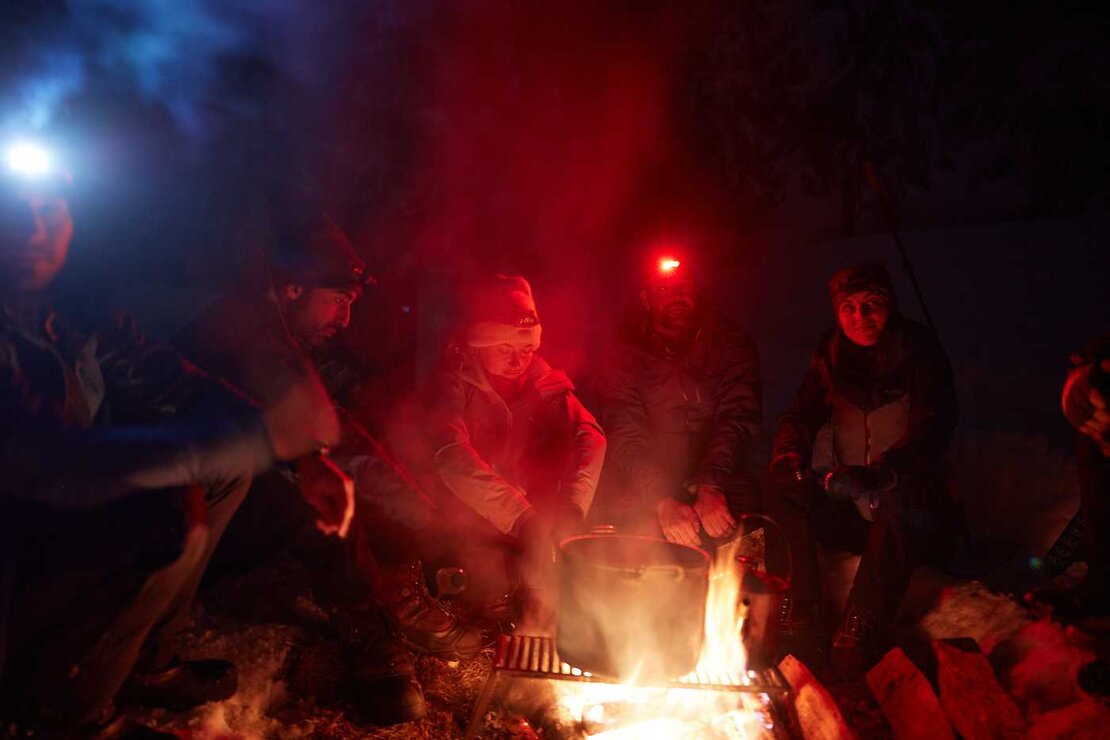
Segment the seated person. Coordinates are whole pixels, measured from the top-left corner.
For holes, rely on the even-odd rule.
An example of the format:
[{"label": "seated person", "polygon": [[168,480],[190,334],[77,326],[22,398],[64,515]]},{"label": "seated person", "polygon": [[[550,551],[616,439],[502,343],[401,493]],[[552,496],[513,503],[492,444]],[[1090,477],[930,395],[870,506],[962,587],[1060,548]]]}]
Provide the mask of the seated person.
[{"label": "seated person", "polygon": [[145,340],[129,317],[61,309],[50,289],[67,260],[74,226],[67,203],[69,177],[49,172],[29,180],[9,170],[0,174],[0,458],[4,466],[0,495],[0,717],[62,736],[121,728],[112,704],[123,686],[130,699],[154,706],[181,708],[230,696],[237,686],[233,665],[217,660],[183,662],[174,658],[172,635],[181,624],[212,553],[255,474],[268,468],[275,459],[290,459],[311,450],[317,440],[332,443],[338,439],[338,421],[329,406],[314,410],[304,402],[316,392],[312,384],[298,383],[265,414],[162,347]]},{"label": "seated person", "polygon": [[837,271],[828,287],[837,326],[822,337],[791,407],[781,415],[773,442],[768,503],[770,512],[786,530],[793,549],[794,579],[786,627],[794,620],[814,627],[818,585],[814,541],[862,554],[841,624],[834,637],[832,659],[845,673],[856,673],[881,654],[884,631],[892,622],[915,566],[937,561],[956,545],[963,528],[960,507],[949,495],[942,477],[942,461],[958,417],[952,372],[946,354],[930,330],[900,315],[887,269],[879,265],[864,265]]},{"label": "seated person", "polygon": [[[593,499],[606,448],[605,437],[594,416],[579,402],[570,379],[539,356],[541,325],[528,281],[516,276],[496,276],[471,294],[465,336],[449,348],[444,364],[433,379],[426,398],[426,448],[431,456],[428,463],[442,484],[439,490],[449,523],[459,531],[454,544],[462,565],[475,576],[512,586],[518,575],[524,580],[525,607],[537,606],[534,616],[540,623],[549,620],[547,597],[555,541],[580,531]],[[505,545],[523,555],[523,561],[514,556],[499,561],[496,552]],[[501,572],[489,573],[497,562],[503,563]]]},{"label": "seated person", "polygon": [[761,420],[761,386],[756,348],[746,335],[701,297],[687,266],[667,257],[651,269],[641,294],[641,307],[619,328],[615,351],[606,368],[602,397],[602,420],[611,441],[604,502],[618,527],[662,535],[672,542],[694,546],[734,534],[738,516],[759,508],[758,482],[743,469],[745,454],[759,431]]}]

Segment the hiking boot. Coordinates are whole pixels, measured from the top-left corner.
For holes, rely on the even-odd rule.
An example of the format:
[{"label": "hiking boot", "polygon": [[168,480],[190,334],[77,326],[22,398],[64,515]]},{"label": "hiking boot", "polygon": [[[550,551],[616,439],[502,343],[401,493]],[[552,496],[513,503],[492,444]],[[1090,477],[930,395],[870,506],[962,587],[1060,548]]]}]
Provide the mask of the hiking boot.
[{"label": "hiking boot", "polygon": [[820,631],[820,622],[817,602],[812,600],[797,600],[787,595],[783,597],[779,617],[779,634],[782,639],[789,640],[811,638]]},{"label": "hiking boot", "polygon": [[456,614],[429,593],[421,564],[417,561],[401,566],[382,570],[379,582],[379,589],[383,602],[397,622],[400,637],[406,646],[417,653],[450,659],[468,658],[477,655],[486,644],[479,629],[465,625]]},{"label": "hiking boot", "polygon": [[132,674],[121,691],[121,697],[124,701],[138,704],[151,708],[162,708],[178,711],[192,708],[208,702],[225,700],[234,695],[237,689],[237,671],[232,663],[217,659],[186,661],[175,659],[170,664],[151,672]]},{"label": "hiking boot", "polygon": [[831,663],[834,674],[845,681],[861,677],[875,662],[881,620],[876,615],[865,609],[849,605],[842,624],[833,637],[831,651]]},{"label": "hiking boot", "polygon": [[423,690],[416,677],[414,658],[398,640],[387,615],[372,606],[354,611],[334,615],[333,620],[343,644],[347,673],[350,679],[349,690],[350,698],[362,719],[377,725],[390,725],[422,719],[428,713]]}]

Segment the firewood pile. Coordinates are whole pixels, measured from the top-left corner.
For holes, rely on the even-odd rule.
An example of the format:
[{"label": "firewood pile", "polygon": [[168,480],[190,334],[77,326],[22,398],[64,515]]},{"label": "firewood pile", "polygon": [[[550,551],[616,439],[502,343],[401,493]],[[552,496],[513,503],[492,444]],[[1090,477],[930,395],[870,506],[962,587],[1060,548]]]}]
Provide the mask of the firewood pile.
[{"label": "firewood pile", "polygon": [[[1058,661],[1054,666],[1044,655],[1033,658],[1043,662],[1043,680],[1056,683],[1047,697],[1043,692],[1028,693],[1029,684],[1021,684],[1022,677],[1011,674],[1011,690],[1004,687],[992,663],[973,639],[942,639],[906,652],[901,646],[890,650],[866,676],[866,685],[881,710],[891,737],[924,740],[1007,738],[1105,738],[1110,731],[1110,707],[1076,688],[1074,672]],[[788,655],[779,668],[793,686],[792,717],[796,733],[808,740],[874,736],[853,727],[830,692],[800,660]]]}]

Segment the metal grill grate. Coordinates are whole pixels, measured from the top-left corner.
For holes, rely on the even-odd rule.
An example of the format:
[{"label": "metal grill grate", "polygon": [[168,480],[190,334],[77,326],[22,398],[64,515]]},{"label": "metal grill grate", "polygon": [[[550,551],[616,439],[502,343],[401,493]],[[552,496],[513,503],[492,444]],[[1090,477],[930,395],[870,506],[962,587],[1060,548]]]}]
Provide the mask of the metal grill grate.
[{"label": "metal grill grate", "polygon": [[[569,665],[560,659],[553,639],[549,637],[520,635],[502,635],[499,639],[490,676],[477,700],[465,738],[474,738],[500,678],[505,677],[619,684],[620,680],[591,674]],[[644,684],[645,688],[690,689],[724,692],[738,692],[766,694],[771,702],[780,707],[789,694],[791,687],[776,667],[761,671],[748,671],[746,675],[733,674],[719,675],[692,673],[674,680]]]},{"label": "metal grill grate", "polygon": [[[521,677],[547,678],[561,680],[621,683],[615,679],[593,675],[570,665],[560,659],[552,637],[513,635],[502,635],[499,640],[493,666],[494,671]],[[719,691],[737,691],[780,694],[789,691],[789,685],[775,667],[764,671],[748,671],[746,675],[734,673],[722,674],[712,674],[696,672],[669,681],[646,685],[663,688],[697,688]]]}]

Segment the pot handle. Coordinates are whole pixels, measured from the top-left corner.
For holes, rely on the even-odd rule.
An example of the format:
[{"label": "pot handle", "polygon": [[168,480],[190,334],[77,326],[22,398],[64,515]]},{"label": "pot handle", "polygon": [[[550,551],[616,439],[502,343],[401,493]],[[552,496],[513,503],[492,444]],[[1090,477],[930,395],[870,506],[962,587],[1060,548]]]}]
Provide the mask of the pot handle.
[{"label": "pot handle", "polygon": [[685,571],[681,566],[673,565],[654,565],[650,566],[645,566],[631,570],[626,570],[621,573],[622,578],[629,581],[640,580],[649,573],[671,574],[675,582],[682,581],[685,577]]},{"label": "pot handle", "polygon": [[738,517],[738,524],[750,519],[758,519],[772,526],[782,540],[785,547],[787,565],[786,582],[792,585],[793,569],[792,553],[790,547],[790,542],[780,524],[769,516],[757,513],[748,513]]}]

